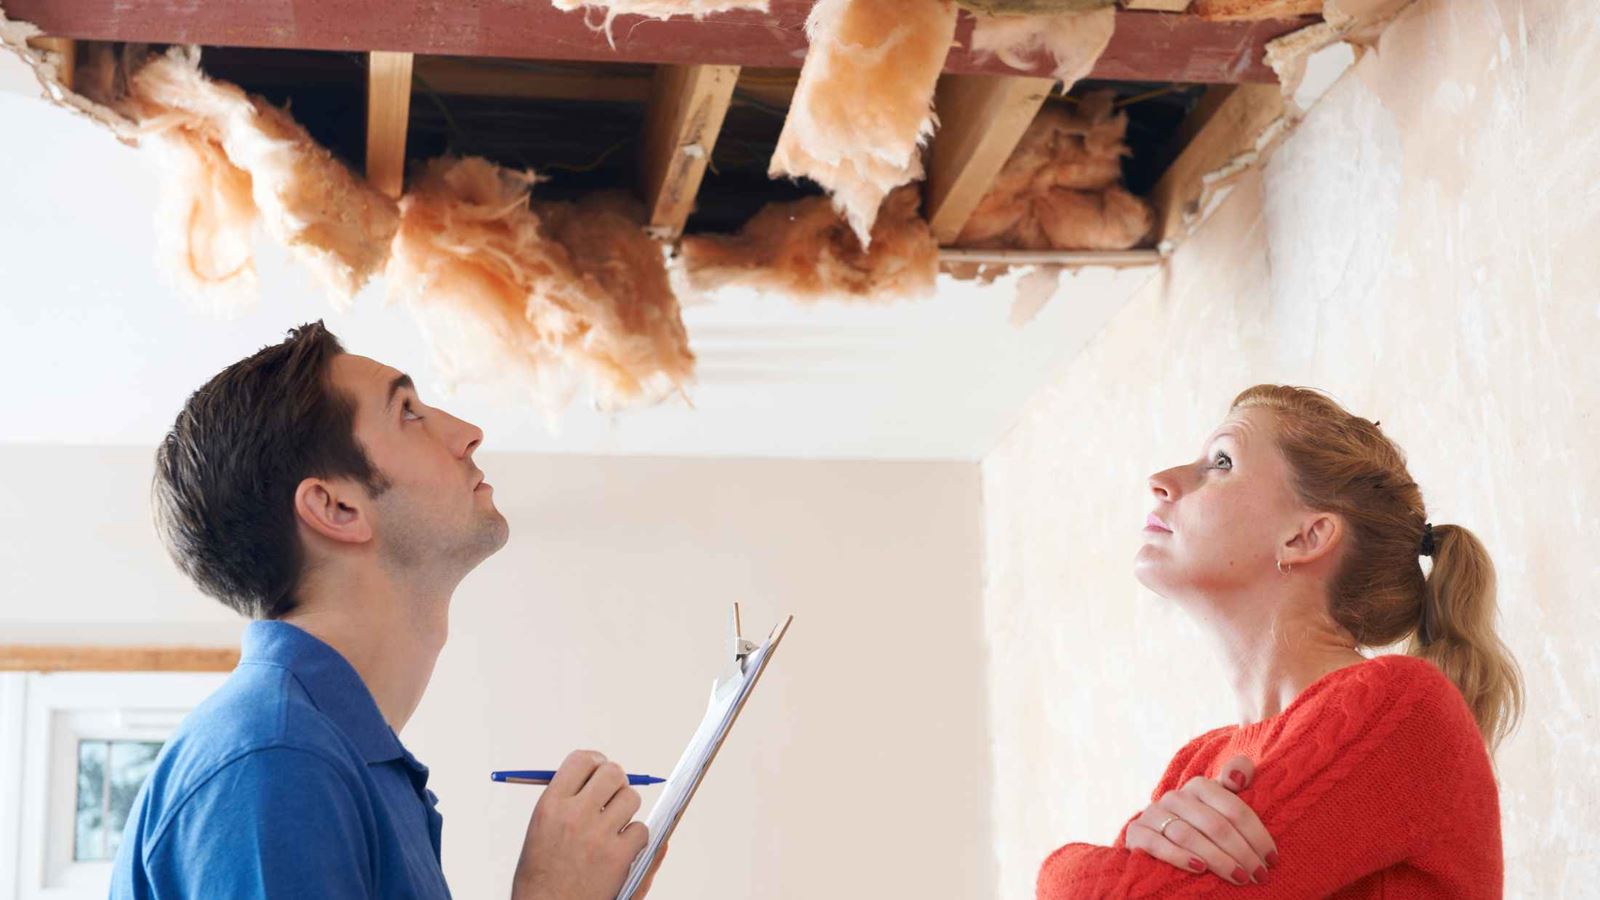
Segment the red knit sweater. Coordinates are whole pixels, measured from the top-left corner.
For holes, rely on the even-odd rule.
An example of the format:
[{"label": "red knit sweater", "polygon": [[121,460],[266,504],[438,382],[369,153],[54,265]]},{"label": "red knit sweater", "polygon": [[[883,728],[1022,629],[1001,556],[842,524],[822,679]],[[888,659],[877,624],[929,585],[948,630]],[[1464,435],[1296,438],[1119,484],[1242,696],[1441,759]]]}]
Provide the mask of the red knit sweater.
[{"label": "red knit sweater", "polygon": [[1093,897],[1412,898],[1497,898],[1502,895],[1503,867],[1497,788],[1485,744],[1458,689],[1430,662],[1404,656],[1383,656],[1329,673],[1301,692],[1282,713],[1256,724],[1219,728],[1189,742],[1171,762],[1152,798],[1180,787],[1195,774],[1218,778],[1221,765],[1241,753],[1257,766],[1254,783],[1240,794],[1275,840],[1281,858],[1265,885],[1232,885],[1213,874],[1194,874],[1125,848],[1126,825],[1113,847],[1069,843],[1046,858],[1038,878],[1038,900]]}]

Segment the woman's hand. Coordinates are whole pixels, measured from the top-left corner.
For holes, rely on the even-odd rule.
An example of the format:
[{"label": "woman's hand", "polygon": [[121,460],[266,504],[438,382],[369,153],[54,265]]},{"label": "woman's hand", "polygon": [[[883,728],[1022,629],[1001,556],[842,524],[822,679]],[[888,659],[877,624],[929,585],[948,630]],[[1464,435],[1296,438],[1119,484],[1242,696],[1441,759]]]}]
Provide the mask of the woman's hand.
[{"label": "woman's hand", "polygon": [[1129,824],[1125,838],[1126,846],[1188,871],[1200,873],[1210,871],[1233,884],[1266,883],[1268,868],[1277,864],[1276,847],[1253,810],[1235,795],[1253,782],[1253,764],[1245,756],[1235,756],[1223,768],[1220,780],[1196,776],[1178,790],[1166,793]]}]

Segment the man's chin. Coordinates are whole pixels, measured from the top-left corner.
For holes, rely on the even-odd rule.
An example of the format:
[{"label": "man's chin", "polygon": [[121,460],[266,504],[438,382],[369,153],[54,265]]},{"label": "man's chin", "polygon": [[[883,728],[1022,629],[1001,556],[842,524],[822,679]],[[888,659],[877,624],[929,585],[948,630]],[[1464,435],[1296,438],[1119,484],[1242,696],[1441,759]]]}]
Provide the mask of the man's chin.
[{"label": "man's chin", "polygon": [[508,520],[499,511],[494,511],[492,520],[487,527],[488,536],[486,557],[493,554],[503,548],[508,542],[510,533]]},{"label": "man's chin", "polygon": [[459,552],[458,558],[469,571],[503,548],[509,539],[509,526],[504,517],[497,512],[491,512],[475,523],[473,531],[458,544]]}]

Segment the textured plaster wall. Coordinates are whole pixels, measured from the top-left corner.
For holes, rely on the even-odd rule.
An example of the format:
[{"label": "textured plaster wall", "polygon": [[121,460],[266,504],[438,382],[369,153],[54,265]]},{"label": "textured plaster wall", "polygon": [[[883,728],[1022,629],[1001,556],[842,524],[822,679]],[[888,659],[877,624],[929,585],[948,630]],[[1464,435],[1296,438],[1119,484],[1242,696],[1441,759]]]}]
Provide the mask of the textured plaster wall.
[{"label": "textured plaster wall", "polygon": [[1020,422],[983,463],[986,540],[985,600],[1000,896],[1030,897],[1037,866],[1049,849],[1068,840],[1110,841],[1123,820],[1144,805],[1170,754],[1193,734],[1229,721],[1234,708],[1211,648],[1195,626],[1135,582],[1130,570],[1149,496],[1146,475],[1195,456],[1237,391],[1261,380],[1306,384],[1329,390],[1359,414],[1379,420],[1406,450],[1435,522],[1463,523],[1487,542],[1500,572],[1503,632],[1525,670],[1530,708],[1521,730],[1500,752],[1508,896],[1580,896],[1600,882],[1600,610],[1600,558],[1593,550],[1600,523],[1600,169],[1600,22],[1590,0],[1422,0],[1390,27],[1378,48],[1335,84],[1263,172],[1247,177],[1169,266],[1031,402]]}]

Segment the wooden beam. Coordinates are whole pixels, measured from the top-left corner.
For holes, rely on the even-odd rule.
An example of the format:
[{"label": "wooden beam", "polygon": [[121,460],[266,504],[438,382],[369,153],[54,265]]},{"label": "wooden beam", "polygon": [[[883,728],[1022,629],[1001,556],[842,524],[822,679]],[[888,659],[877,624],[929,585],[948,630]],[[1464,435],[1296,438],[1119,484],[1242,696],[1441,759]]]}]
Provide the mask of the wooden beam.
[{"label": "wooden beam", "polygon": [[648,227],[655,236],[670,240],[679,236],[694,206],[694,202],[738,81],[739,67],[715,65],[664,65],[657,69],[645,121],[639,157],[641,195],[650,211]]},{"label": "wooden beam", "polygon": [[1242,85],[1210,90],[1191,116],[1193,136],[1156,185],[1149,198],[1156,208],[1155,238],[1158,246],[1183,237],[1217,188],[1227,183],[1233,174],[1248,166],[1281,127],[1287,108],[1277,85]]},{"label": "wooden beam", "polygon": [[230,672],[238,663],[239,649],[183,646],[107,646],[0,644],[0,671],[27,671],[46,672],[69,671],[156,671],[179,672]]},{"label": "wooden beam", "polygon": [[1191,0],[1127,0],[1123,4],[1124,9],[1155,11],[1174,13],[1184,12],[1190,6]]},{"label": "wooden beam", "polygon": [[413,65],[413,56],[409,53],[375,51],[370,54],[368,67],[366,165],[367,178],[376,188],[391,197],[398,198],[403,188],[407,131],[409,119]]},{"label": "wooden beam", "polygon": [[795,69],[760,69],[742,68],[736,94],[737,99],[747,99],[780,109],[785,109],[792,105],[792,99],[797,87],[799,71]]},{"label": "wooden beam", "polygon": [[531,63],[500,60],[423,57],[416,59],[414,71],[418,83],[439,94],[518,99],[579,100],[583,101],[644,103],[651,97],[652,72],[631,67],[601,67],[585,64],[553,64],[537,69],[528,69]]},{"label": "wooden beam", "polygon": [[1190,11],[1204,19],[1214,21],[1242,21],[1272,19],[1293,19],[1304,16],[1316,16],[1322,14],[1323,0],[1194,0]]},{"label": "wooden beam", "polygon": [[[799,68],[808,47],[803,24],[815,0],[771,0],[771,12],[738,11],[696,18],[681,17],[660,21],[623,15],[612,30],[617,46],[611,48],[604,33],[590,28],[582,11],[564,12],[541,0],[477,0],[471,4],[423,0],[215,0],[199,4],[116,0],[5,0],[6,16],[32,22],[48,33],[82,39],[365,52],[380,50],[449,56]],[[1089,77],[1100,79],[1195,83],[1272,82],[1276,77],[1262,56],[1265,43],[1315,20],[1208,21],[1196,15],[1126,10],[1117,12],[1116,30]],[[975,56],[969,49],[973,17],[962,14],[946,72],[1047,76],[1054,63],[1041,53],[1027,71],[1015,70],[997,58]]]},{"label": "wooden beam", "polygon": [[923,213],[940,245],[952,244],[1055,86],[1054,79],[1020,76],[968,75],[942,75],[936,91],[934,108],[941,122],[930,147]]},{"label": "wooden beam", "polygon": [[28,40],[28,44],[35,48],[59,53],[57,66],[58,80],[69,91],[74,90],[76,51],[76,43],[73,39],[60,37],[36,37]]},{"label": "wooden beam", "polygon": [[1105,267],[1116,268],[1136,268],[1160,265],[1162,260],[1159,250],[1143,249],[1112,251],[1081,251],[1059,250],[1037,251],[1013,250],[980,250],[941,248],[938,257],[941,267],[952,267],[966,265],[1054,265],[1066,268]]}]

